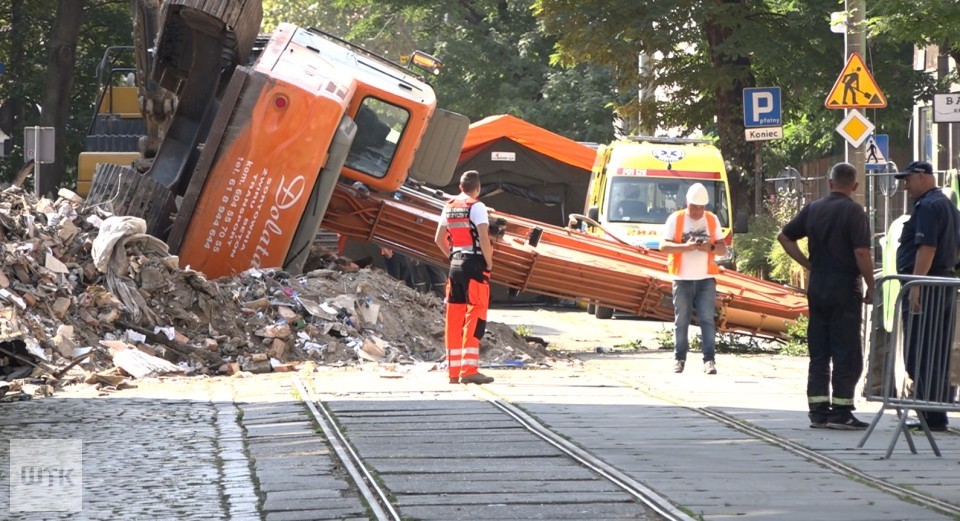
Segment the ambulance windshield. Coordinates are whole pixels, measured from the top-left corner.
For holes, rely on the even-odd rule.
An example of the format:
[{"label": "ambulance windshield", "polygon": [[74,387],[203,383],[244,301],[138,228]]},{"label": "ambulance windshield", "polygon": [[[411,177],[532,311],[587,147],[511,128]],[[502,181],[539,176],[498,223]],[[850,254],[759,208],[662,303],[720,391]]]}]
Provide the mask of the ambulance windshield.
[{"label": "ambulance windshield", "polygon": [[671,212],[686,206],[685,197],[686,192],[693,183],[700,182],[706,187],[711,197],[706,209],[716,214],[722,227],[729,227],[729,208],[724,184],[718,181],[674,178],[667,179],[639,176],[624,176],[611,179],[609,206],[606,210],[609,222],[623,222],[663,224]]}]

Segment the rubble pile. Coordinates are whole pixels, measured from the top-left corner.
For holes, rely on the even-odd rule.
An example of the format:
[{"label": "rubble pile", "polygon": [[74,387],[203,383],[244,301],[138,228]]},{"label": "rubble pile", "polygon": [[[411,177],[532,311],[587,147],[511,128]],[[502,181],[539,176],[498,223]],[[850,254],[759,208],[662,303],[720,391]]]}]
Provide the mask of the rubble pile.
[{"label": "rubble pile", "polygon": [[[14,186],[0,193],[0,232],[3,242],[0,276],[0,395],[47,395],[64,385],[83,381],[110,391],[128,385],[127,379],[159,374],[236,374],[296,370],[305,360],[324,365],[348,365],[363,361],[391,364],[428,363],[438,367],[444,362],[442,302],[434,295],[419,293],[377,269],[360,269],[346,258],[315,248],[307,262],[308,273],[296,277],[279,270],[249,270],[239,275],[210,281],[198,272],[178,267],[178,258],[169,254],[165,243],[144,233],[143,220],[112,216],[102,208],[87,206],[78,195],[62,189],[57,200],[39,199]],[[553,360],[544,347],[529,343],[504,324],[490,323],[480,349],[483,366],[549,366]]]}]

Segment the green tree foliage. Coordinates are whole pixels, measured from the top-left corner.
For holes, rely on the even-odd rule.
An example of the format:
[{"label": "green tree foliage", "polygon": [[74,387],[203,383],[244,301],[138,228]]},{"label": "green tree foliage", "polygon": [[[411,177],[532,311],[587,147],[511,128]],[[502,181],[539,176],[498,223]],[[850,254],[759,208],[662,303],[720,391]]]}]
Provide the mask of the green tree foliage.
[{"label": "green tree foliage", "polygon": [[[843,64],[843,36],[828,32],[829,14],[843,7],[837,0],[650,0],[639,2],[628,0],[388,0],[264,0],[266,30],[283,21],[318,27],[370,47],[399,62],[416,47],[439,57],[447,63],[442,75],[433,79],[442,107],[464,113],[473,119],[508,112],[577,140],[606,142],[613,136],[610,121],[613,108],[635,127],[643,121],[716,135],[736,181],[733,195],[739,204],[751,200],[754,145],[743,142],[741,88],[753,86],[780,86],[783,90],[785,139],[764,145],[764,167],[769,173],[839,149],[842,144],[833,131],[840,113],[823,108],[823,102]],[[890,103],[887,108],[866,114],[894,142],[905,142],[912,103],[930,98],[947,83],[935,84],[928,75],[912,70],[912,45],[935,44],[957,61],[960,50],[953,28],[960,22],[960,4],[935,0],[869,0],[867,16],[868,46],[863,55]],[[7,180],[22,164],[22,128],[41,123],[37,105],[42,103],[46,63],[58,0],[0,0],[0,60],[6,72],[0,76],[0,126],[16,140],[15,157],[0,161],[0,176]],[[71,178],[96,97],[96,66],[106,46],[131,43],[130,0],[75,0],[83,4],[82,24],[74,54],[76,63],[65,130],[67,148],[62,166]],[[638,96],[639,86],[669,93],[667,102]],[[640,74],[639,54],[660,57]]]},{"label": "green tree foliage", "polygon": [[[9,129],[16,145],[13,156],[0,162],[0,179],[10,180],[23,164],[23,127],[40,125],[42,103],[45,89],[54,89],[58,86],[44,84],[47,55],[58,4],[57,0],[0,0],[0,62],[5,65],[6,72],[0,76],[0,98],[3,102],[3,108],[0,112],[0,124]],[[70,80],[69,99],[63,135],[67,141],[62,166],[66,173],[66,185],[75,176],[76,158],[82,148],[94,106],[97,87],[96,68],[107,45],[131,45],[130,0],[76,0],[83,2],[82,23],[74,54],[75,76]]]},{"label": "green tree foliage", "polygon": [[960,23],[960,5],[956,2],[947,2],[940,0],[870,0],[868,8],[868,22],[872,35],[889,37],[895,40],[923,47],[929,45],[937,45],[943,53],[950,56],[956,63],[960,63],[960,38],[956,29]]},{"label": "green tree foliage", "polygon": [[[742,87],[777,86],[782,88],[785,139],[764,144],[767,158],[762,166],[768,173],[840,150],[843,144],[834,131],[842,113],[824,108],[824,102],[844,63],[843,36],[829,32],[829,14],[843,7],[835,0],[759,0],[652,0],[641,2],[626,0],[537,0],[534,7],[546,30],[559,36],[555,61],[568,64],[588,62],[609,64],[614,69],[619,90],[635,92],[640,87],[668,94],[658,102],[648,95],[642,102],[636,98],[617,108],[626,120],[639,113],[638,126],[650,121],[663,128],[677,128],[686,133],[697,129],[718,136],[723,154],[732,164],[733,200],[752,206],[756,146],[743,140]],[[867,114],[882,131],[904,136],[913,102],[925,78],[911,70],[911,44],[919,38],[906,38],[892,29],[872,32],[865,57],[891,103],[888,108]],[[868,4],[890,4],[884,13],[914,13],[912,0],[871,0]],[[657,58],[641,70],[637,59],[640,54]],[[892,18],[887,14],[873,22],[877,29]],[[933,4],[956,4],[932,1],[919,3],[933,11]],[[940,6],[936,13],[954,12],[959,8]],[[918,22],[910,30],[926,35]],[[944,37],[949,36],[950,25],[944,24]],[[897,22],[898,31],[906,27]]]},{"label": "green tree foliage", "polygon": [[439,105],[443,108],[465,114],[473,121],[495,114],[510,114],[576,140],[606,142],[613,138],[612,106],[624,102],[612,87],[612,76],[607,67],[584,64],[568,67],[550,64],[555,39],[541,33],[531,10],[532,0],[509,2],[482,0],[460,1],[384,1],[360,0],[323,3],[306,0],[266,0],[265,28],[283,19],[305,26],[314,26],[357,43],[400,63],[416,48],[444,60],[444,68],[439,76],[429,79],[437,92]]}]

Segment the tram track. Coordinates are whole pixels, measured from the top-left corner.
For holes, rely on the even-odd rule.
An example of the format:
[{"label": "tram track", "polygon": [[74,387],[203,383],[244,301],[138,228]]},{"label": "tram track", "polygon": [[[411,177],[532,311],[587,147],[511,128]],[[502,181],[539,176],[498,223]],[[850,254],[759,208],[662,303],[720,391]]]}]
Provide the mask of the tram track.
[{"label": "tram track", "polygon": [[401,517],[391,503],[388,492],[381,487],[356,451],[352,447],[347,438],[323,403],[316,398],[312,390],[307,387],[299,377],[295,375],[293,379],[295,388],[299,394],[311,417],[321,429],[325,437],[335,453],[337,458],[349,475],[358,491],[378,521],[400,521]]},{"label": "tram track", "polygon": [[[349,376],[344,379],[315,377],[296,386],[336,454],[350,463],[341,464],[371,508],[371,519],[512,519],[709,519],[715,516],[749,516],[762,519],[850,519],[960,519],[960,507],[932,488],[906,476],[923,476],[923,472],[910,473],[907,459],[880,463],[871,449],[853,449],[860,434],[806,429],[802,413],[728,395],[705,396],[676,386],[681,381],[721,392],[777,389],[778,401],[802,392],[797,369],[758,364],[756,373],[746,364],[724,363],[724,378],[637,372],[636,366],[614,363],[578,371],[506,371],[495,384],[483,386],[446,386],[428,375],[396,380]],[[810,506],[829,509],[824,517],[807,511]],[[825,501],[796,506],[812,495]]]},{"label": "tram track", "polygon": [[508,402],[489,396],[488,401],[499,409],[513,418],[529,431],[619,487],[639,501],[669,520],[686,520],[691,518],[658,494],[586,450],[570,442],[557,433],[549,429],[533,417]]},{"label": "tram track", "polygon": [[[694,521],[692,517],[649,488],[597,457],[589,451],[569,441],[518,407],[500,398],[482,386],[467,386],[455,388],[459,391],[466,390],[468,395],[490,406],[500,415],[560,453],[574,464],[588,470],[598,479],[610,484],[604,490],[615,488],[626,494],[637,506],[634,513],[615,517],[603,517],[613,519],[660,519],[668,521]],[[295,386],[311,416],[316,422],[361,494],[371,506],[372,514],[377,521],[408,519],[420,519],[420,517],[403,514],[403,506],[395,506],[395,493],[381,484],[382,476],[376,477],[376,464],[368,463],[343,429],[338,426],[339,420],[307,384],[295,376]],[[506,507],[499,516],[481,515],[485,519],[525,519],[524,515],[509,512],[510,503],[496,505]],[[564,517],[564,519],[594,519],[587,513],[584,517]],[[556,492],[562,495],[576,494],[576,491],[564,490]],[[550,493],[551,482],[543,487],[543,492]],[[625,502],[604,496],[602,501]],[[522,506],[530,507],[526,500],[521,500]],[[459,519],[476,519],[473,517],[459,517]],[[552,519],[548,516],[536,519]]]},{"label": "tram track", "polygon": [[[786,451],[806,460],[821,466],[849,479],[853,479],[887,493],[944,514],[960,519],[960,506],[921,492],[911,487],[899,485],[819,452],[794,441],[759,427],[743,419],[712,407],[700,407],[671,395],[667,395],[648,385],[624,375],[589,367],[590,372],[632,388],[651,397],[674,404],[716,421],[747,435]],[[751,374],[739,371],[741,375]],[[730,371],[738,372],[735,368]]]}]

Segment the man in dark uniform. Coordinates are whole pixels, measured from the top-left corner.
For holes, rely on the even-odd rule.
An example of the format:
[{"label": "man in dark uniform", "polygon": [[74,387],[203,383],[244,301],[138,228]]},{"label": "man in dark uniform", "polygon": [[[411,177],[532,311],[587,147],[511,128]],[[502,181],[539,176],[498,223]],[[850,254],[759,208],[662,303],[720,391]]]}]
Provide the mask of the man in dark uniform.
[{"label": "man in dark uniform", "polygon": [[[894,176],[904,181],[904,188],[915,203],[910,218],[903,226],[896,258],[898,274],[954,278],[957,263],[958,231],[960,224],[960,212],[939,188],[931,164],[924,161],[917,161],[910,164],[905,171]],[[930,295],[912,292],[902,304],[905,330],[911,334],[905,341],[906,370],[913,381],[915,399],[949,403],[949,359],[953,330],[936,330],[937,326],[949,329],[956,302],[956,291],[952,288],[926,288]],[[921,414],[932,431],[946,431],[948,422],[946,412],[922,410]]]},{"label": "man in dark uniform", "polygon": [[[855,388],[863,370],[863,348],[860,333],[863,302],[871,302],[874,287],[873,266],[870,252],[871,238],[864,208],[850,198],[858,186],[855,167],[848,163],[838,163],[832,168],[829,178],[830,194],[824,198],[806,205],[782,230],[778,237],[787,254],[810,271],[810,282],[807,294],[809,307],[808,346],[810,360],[808,372],[807,395],[811,428],[829,428],[845,430],[863,430],[868,425],[853,416]],[[796,242],[805,236],[808,240],[810,257],[805,256]],[[865,292],[861,285],[861,277],[867,286]]]}]

